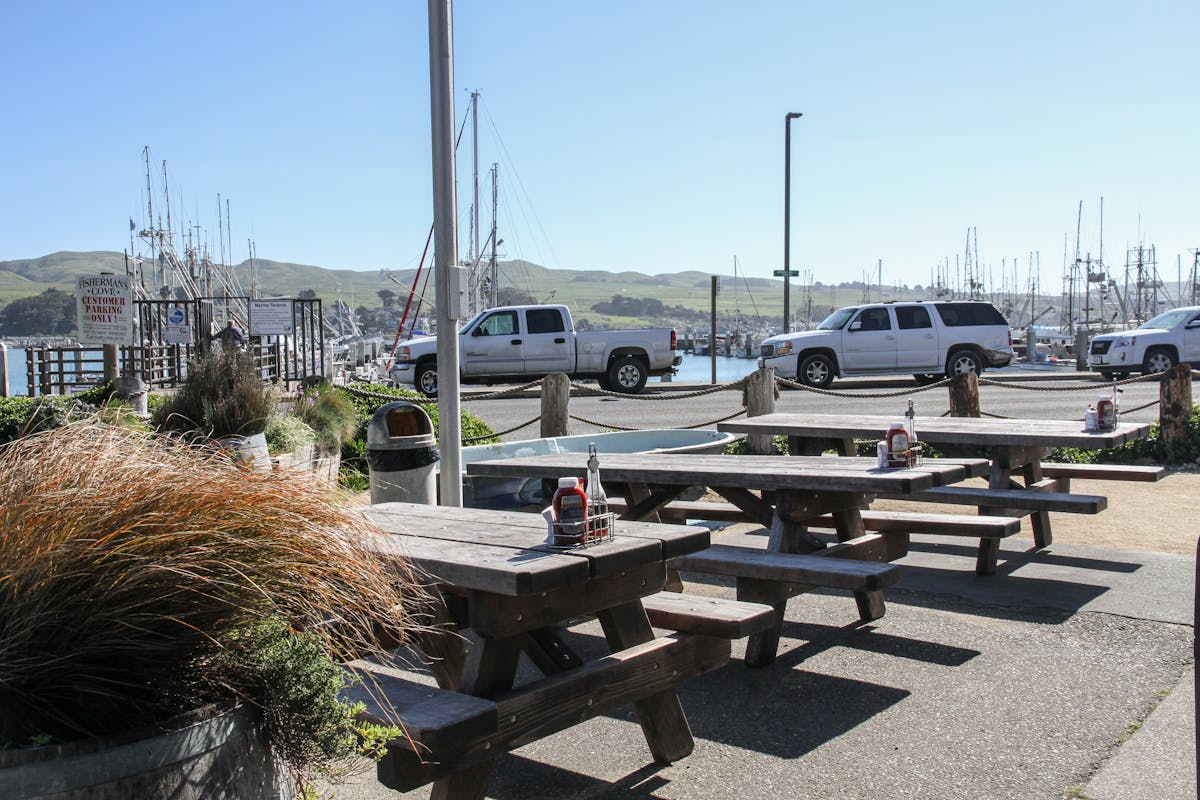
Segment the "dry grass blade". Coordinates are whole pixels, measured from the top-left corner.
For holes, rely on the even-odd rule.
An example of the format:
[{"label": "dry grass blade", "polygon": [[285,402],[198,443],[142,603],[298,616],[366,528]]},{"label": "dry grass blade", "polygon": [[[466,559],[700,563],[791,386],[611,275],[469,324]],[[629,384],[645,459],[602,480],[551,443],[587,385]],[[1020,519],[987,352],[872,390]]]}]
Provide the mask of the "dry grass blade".
[{"label": "dry grass blade", "polygon": [[[0,483],[6,494],[0,513],[0,709],[0,745],[42,735],[66,738],[110,732],[185,710],[225,686],[237,691],[237,676],[205,674],[204,670],[239,632],[271,616],[316,633],[339,662],[376,653],[373,632],[382,630],[401,642],[416,628],[415,612],[424,599],[411,575],[382,564],[364,546],[368,537],[380,535],[349,509],[334,488],[305,474],[244,471],[212,451],[175,444],[138,432],[83,421],[0,448]],[[334,617],[343,624],[314,625]]]}]

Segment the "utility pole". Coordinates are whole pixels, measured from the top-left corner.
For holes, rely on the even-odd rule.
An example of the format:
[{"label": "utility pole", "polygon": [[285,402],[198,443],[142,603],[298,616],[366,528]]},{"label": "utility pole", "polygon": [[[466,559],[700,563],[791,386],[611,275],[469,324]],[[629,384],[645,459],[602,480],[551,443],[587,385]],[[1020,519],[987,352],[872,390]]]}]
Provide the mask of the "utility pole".
[{"label": "utility pole", "polygon": [[451,0],[428,0],[432,159],[434,212],[437,337],[439,441],[442,460],[440,474],[440,505],[462,507],[461,407],[459,391],[459,352],[457,330],[461,302],[455,291],[461,287],[461,268],[457,267],[457,214],[455,184],[455,143],[453,97],[453,30]]},{"label": "utility pole", "polygon": [[790,315],[790,279],[793,273],[790,267],[790,180],[791,176],[790,137],[790,129],[791,121],[802,116],[802,112],[788,112],[785,116],[785,176],[784,199],[784,261],[782,273],[784,284],[783,333],[789,333],[791,324]]}]

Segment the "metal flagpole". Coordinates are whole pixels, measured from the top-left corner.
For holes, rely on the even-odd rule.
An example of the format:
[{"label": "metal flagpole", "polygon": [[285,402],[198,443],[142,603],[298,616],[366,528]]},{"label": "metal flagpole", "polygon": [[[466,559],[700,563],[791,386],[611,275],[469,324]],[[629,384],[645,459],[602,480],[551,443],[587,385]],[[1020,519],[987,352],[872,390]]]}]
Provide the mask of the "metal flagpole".
[{"label": "metal flagpole", "polygon": [[428,0],[434,217],[435,234],[434,265],[436,292],[439,438],[441,456],[440,481],[440,505],[462,507],[461,419],[459,389],[459,358],[457,330],[461,304],[461,268],[457,267],[457,250],[453,89],[453,30],[451,0]]}]

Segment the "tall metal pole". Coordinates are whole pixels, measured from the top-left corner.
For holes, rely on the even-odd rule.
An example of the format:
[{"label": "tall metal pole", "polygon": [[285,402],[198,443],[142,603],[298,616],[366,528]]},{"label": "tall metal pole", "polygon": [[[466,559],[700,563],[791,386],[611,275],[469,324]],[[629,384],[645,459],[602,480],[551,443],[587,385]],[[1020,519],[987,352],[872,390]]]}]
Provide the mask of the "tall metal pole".
[{"label": "tall metal pole", "polygon": [[792,120],[803,115],[799,112],[790,112],[785,115],[785,181],[784,212],[784,257],[783,261],[784,279],[784,306],[783,313],[784,317],[783,328],[784,333],[790,333],[790,182],[791,170],[790,161],[790,125]]},{"label": "tall metal pole", "polygon": [[431,128],[435,242],[434,261],[436,292],[439,435],[441,455],[440,485],[442,506],[462,507],[461,416],[459,390],[459,358],[457,328],[459,298],[451,296],[461,285],[461,270],[456,275],[457,253],[453,88],[452,15],[451,0],[428,0],[428,17],[430,56]]}]

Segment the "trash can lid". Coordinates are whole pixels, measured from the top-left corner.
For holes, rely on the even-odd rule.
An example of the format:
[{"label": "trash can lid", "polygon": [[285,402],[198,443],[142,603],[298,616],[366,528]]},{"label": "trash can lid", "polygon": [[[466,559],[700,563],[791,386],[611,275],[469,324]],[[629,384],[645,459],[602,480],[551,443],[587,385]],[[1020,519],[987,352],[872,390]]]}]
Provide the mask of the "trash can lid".
[{"label": "trash can lid", "polygon": [[380,407],[374,414],[368,424],[366,442],[368,449],[403,449],[435,445],[435,439],[432,423],[429,416],[419,405],[405,401],[394,401]]}]

